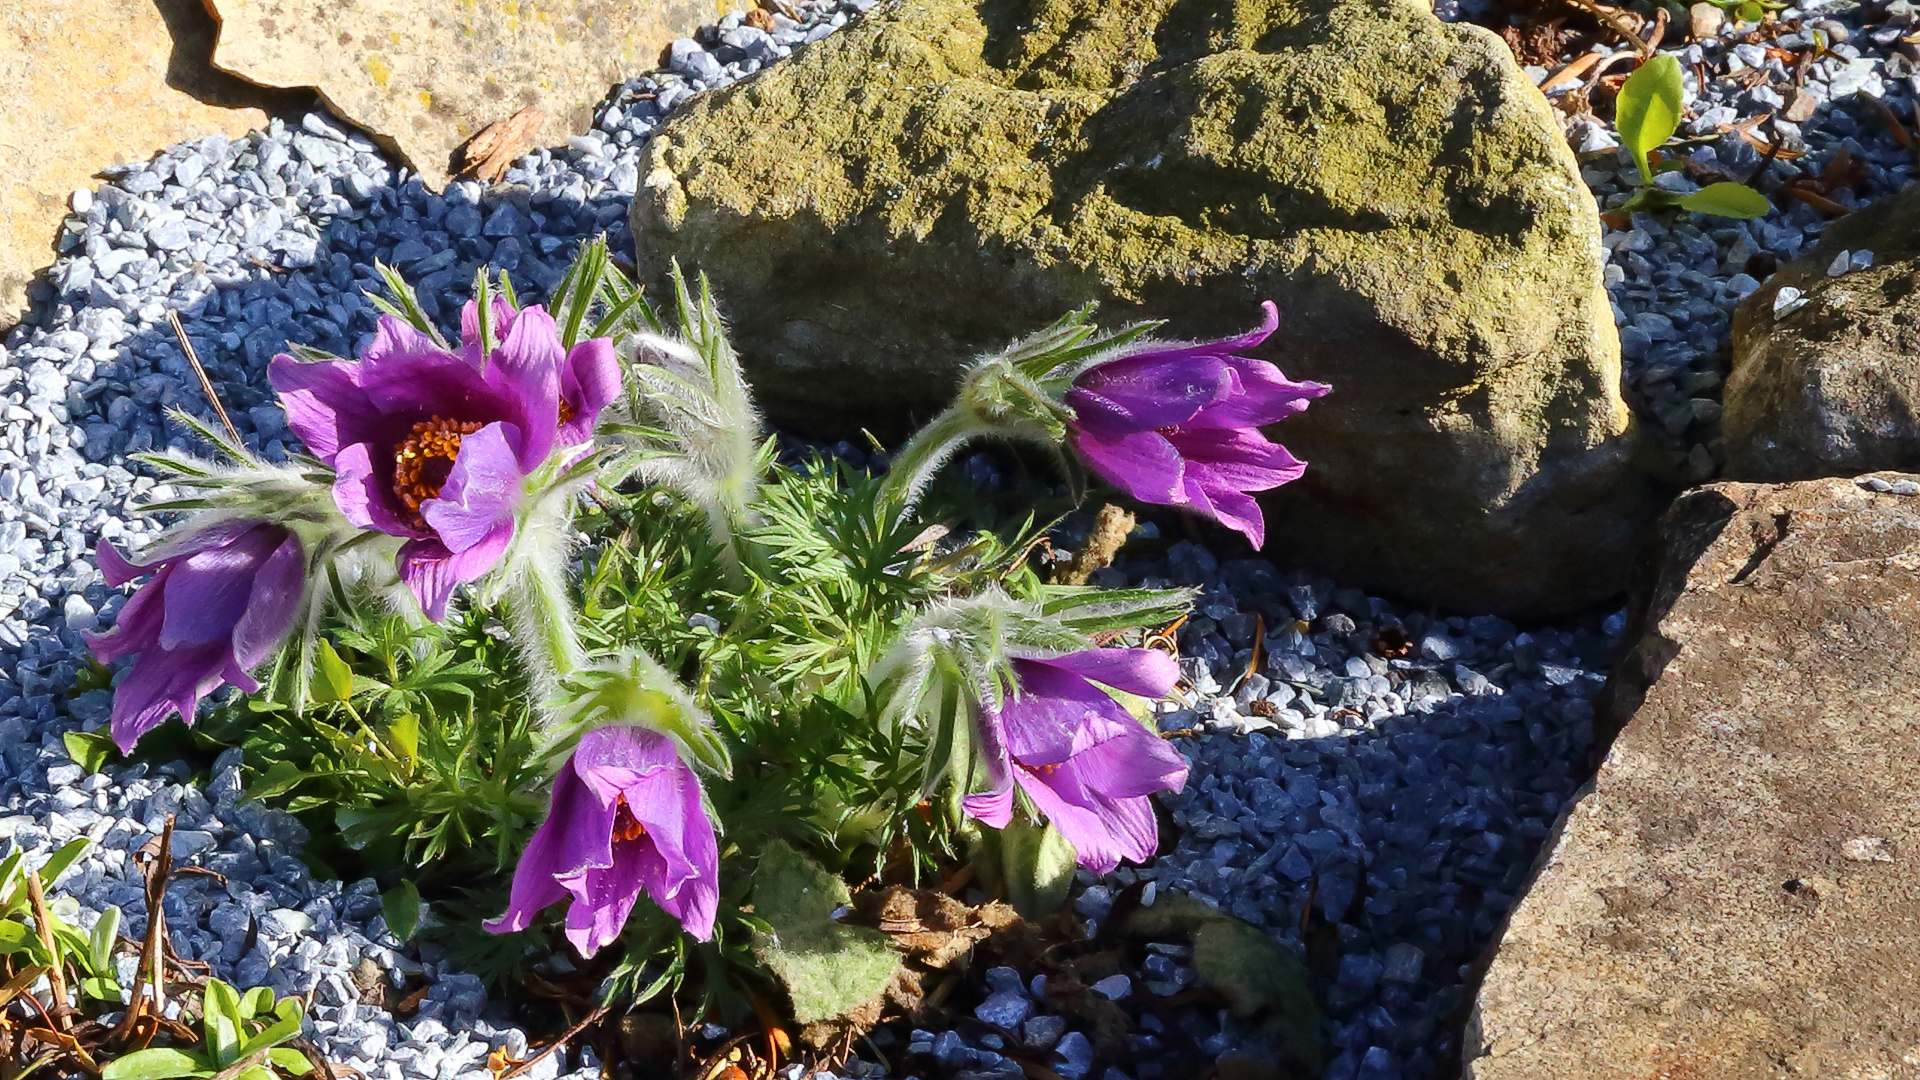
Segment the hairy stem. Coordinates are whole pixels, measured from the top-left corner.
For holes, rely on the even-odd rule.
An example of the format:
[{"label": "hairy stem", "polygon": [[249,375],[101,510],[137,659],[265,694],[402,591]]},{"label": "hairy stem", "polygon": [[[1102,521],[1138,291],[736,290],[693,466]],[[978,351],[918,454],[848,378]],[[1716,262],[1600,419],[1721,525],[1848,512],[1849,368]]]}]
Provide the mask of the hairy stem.
[{"label": "hairy stem", "polygon": [[884,522],[889,524],[902,518],[914,508],[931,479],[948,458],[965,442],[981,433],[975,420],[967,411],[956,405],[949,408],[915,434],[892,460],[888,476],[881,489],[877,500]]}]

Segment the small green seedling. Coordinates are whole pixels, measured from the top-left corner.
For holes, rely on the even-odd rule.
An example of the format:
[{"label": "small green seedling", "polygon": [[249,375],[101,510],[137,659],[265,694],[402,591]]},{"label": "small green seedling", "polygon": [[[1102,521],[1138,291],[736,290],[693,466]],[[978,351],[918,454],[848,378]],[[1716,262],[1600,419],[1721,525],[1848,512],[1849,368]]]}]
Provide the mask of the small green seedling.
[{"label": "small green seedling", "polygon": [[[96,1000],[118,1002],[122,990],[115,980],[113,954],[122,918],[119,907],[106,906],[91,932],[85,932],[67,922],[52,910],[72,901],[37,907],[32,897],[54,883],[90,845],[84,837],[63,846],[37,871],[25,867],[20,852],[0,861],[0,956],[22,955],[29,966],[65,974],[70,968],[77,973],[80,992]],[[38,890],[28,886],[28,876],[37,877]],[[38,921],[44,918],[46,926],[43,934]]]},{"label": "small green seedling", "polygon": [[1621,209],[1628,211],[1661,209],[1670,207],[1742,220],[1764,216],[1772,208],[1765,195],[1741,183],[1717,182],[1688,195],[1671,192],[1654,185],[1655,169],[1648,156],[1670,140],[1679,126],[1683,105],[1682,71],[1677,59],[1662,53],[1646,61],[1626,81],[1617,97],[1616,126],[1623,143],[1632,153],[1644,184]]},{"label": "small green seedling", "polygon": [[156,1047],[137,1051],[110,1062],[100,1070],[101,1080],[167,1080],[224,1076],[237,1080],[280,1080],[274,1069],[296,1077],[315,1070],[306,1056],[284,1044],[300,1036],[304,1016],[300,1002],[292,997],[275,1001],[271,990],[261,986],[242,994],[221,980],[209,979],[203,990],[203,1046],[199,1049]]}]

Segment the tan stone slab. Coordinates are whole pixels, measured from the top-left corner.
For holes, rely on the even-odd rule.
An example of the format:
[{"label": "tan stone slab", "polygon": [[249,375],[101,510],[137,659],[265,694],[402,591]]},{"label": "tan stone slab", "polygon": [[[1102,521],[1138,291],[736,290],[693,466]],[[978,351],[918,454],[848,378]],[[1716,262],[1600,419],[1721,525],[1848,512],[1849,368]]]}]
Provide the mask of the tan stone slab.
[{"label": "tan stone slab", "polygon": [[[1684,495],[1662,521],[1662,566],[1629,626],[1636,642],[1600,703],[1597,727],[1624,724],[1590,790],[1573,808],[1503,934],[1465,1038],[1467,1080],[1900,1080],[1920,1077],[1920,578],[1920,496],[1873,492],[1842,478],[1781,485],[1721,483]],[[1884,475],[1900,491],[1916,477]]]},{"label": "tan stone slab", "polygon": [[12,325],[25,310],[27,283],[54,260],[54,244],[73,189],[94,186],[93,174],[107,166],[145,159],[174,142],[216,133],[238,135],[265,122],[266,114],[254,107],[220,107],[251,104],[227,76],[216,77],[202,64],[211,44],[211,25],[195,0],[60,0],[56,2],[0,5],[0,133],[0,151],[5,152],[9,175],[0,188],[0,326]]},{"label": "tan stone slab", "polygon": [[616,83],[659,65],[664,47],[721,11],[714,0],[459,0],[440,4],[409,0],[207,0],[222,24],[213,62],[222,69],[266,86],[316,86],[330,107],[400,154],[434,190],[443,187],[452,171],[454,150],[483,128],[531,106],[549,117],[538,141],[553,144],[589,127],[592,109]]}]

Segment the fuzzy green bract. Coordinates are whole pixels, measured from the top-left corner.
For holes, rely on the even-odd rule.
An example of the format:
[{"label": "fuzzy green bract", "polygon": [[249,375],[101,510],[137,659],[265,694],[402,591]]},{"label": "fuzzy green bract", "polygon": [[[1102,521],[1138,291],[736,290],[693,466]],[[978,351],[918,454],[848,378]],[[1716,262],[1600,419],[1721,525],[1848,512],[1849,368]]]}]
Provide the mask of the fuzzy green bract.
[{"label": "fuzzy green bract", "polygon": [[[480,278],[456,347],[392,270],[374,366],[300,350],[278,368],[333,444],[273,466],[186,417],[224,459],[153,458],[184,496],[156,506],[181,515],[174,538],[254,520],[298,536],[305,578],[281,649],[257,671],[259,692],[229,696],[191,731],[167,724],[147,739],[243,750],[250,794],[300,816],[313,834],[305,855],[325,873],[377,879],[391,937],[437,940],[463,968],[509,986],[571,939],[605,994],[635,1002],[669,992],[737,1016],[766,982],[784,980],[792,1003],[827,1008],[793,981],[825,970],[868,998],[893,964],[871,941],[766,891],[799,875],[825,881],[935,882],[969,859],[1026,910],[1059,905],[1074,862],[1100,869],[1152,853],[1150,793],[1184,783],[1185,762],[1097,685],[1137,683],[1113,676],[1042,694],[1029,686],[1056,659],[1085,666],[1187,611],[1189,592],[1053,585],[1034,562],[1045,533],[1075,504],[1080,478],[1061,449],[1076,416],[1065,397],[1083,372],[1150,347],[1144,325],[1104,333],[1082,311],[978,363],[959,424],[939,419],[880,476],[822,456],[779,460],[706,283],[675,274],[662,311],[614,269],[604,243],[589,244],[543,307],[521,306],[509,278]],[[1069,482],[1063,497],[1043,473],[1010,492],[980,492],[941,474],[940,464],[961,442],[984,434],[1050,445]],[[1142,753],[1154,762],[1111,791],[1036,749],[1035,708],[1069,734],[1098,714],[1104,755]],[[423,591],[416,548],[457,501],[485,496],[486,558]],[[434,515],[401,529],[362,506],[385,482]],[[425,378],[444,368],[460,393],[413,385],[390,392],[387,365]],[[578,357],[616,356],[619,377],[593,367],[596,392],[577,391]],[[517,444],[513,424],[535,415],[556,437]],[[429,538],[459,555],[469,538],[458,521]],[[1151,655],[1154,694],[1173,683],[1173,660]],[[1089,850],[1077,851],[1049,819],[1068,815]],[[1044,789],[1008,781],[1010,767],[1048,778]],[[1129,839],[1117,849],[1098,832],[1124,820]],[[80,737],[75,753],[97,766],[99,741]],[[997,801],[984,819],[967,805],[985,791]],[[385,411],[352,413],[359,393]],[[497,443],[525,451],[506,468]],[[494,411],[465,416],[467,397]],[[859,956],[820,959],[843,945]]]}]

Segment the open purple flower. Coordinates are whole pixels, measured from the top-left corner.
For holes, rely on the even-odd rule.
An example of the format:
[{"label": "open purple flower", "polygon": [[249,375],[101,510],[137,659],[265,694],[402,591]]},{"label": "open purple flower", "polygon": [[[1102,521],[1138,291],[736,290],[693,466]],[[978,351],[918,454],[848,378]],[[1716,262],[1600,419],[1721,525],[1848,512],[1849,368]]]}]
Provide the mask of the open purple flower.
[{"label": "open purple flower", "polygon": [[399,318],[382,316],[375,339],[358,361],[329,360],[305,363],[283,354],[275,357],[268,372],[286,410],[289,425],[313,453],[335,470],[334,501],[353,525],[407,538],[399,553],[398,572],[432,620],[441,620],[454,586],[478,578],[496,565],[512,539],[528,476],[547,462],[554,450],[586,442],[601,411],[619,393],[620,375],[611,340],[596,337],[564,350],[554,320],[538,305],[518,312],[502,301],[494,306],[493,323],[500,346],[484,356],[473,302],[465,307],[462,345],[450,352]]},{"label": "open purple flower", "polygon": [[979,725],[993,790],[965,798],[965,812],[992,828],[1005,828],[1011,817],[1015,785],[1076,849],[1079,864],[1096,873],[1110,872],[1122,858],[1144,863],[1157,847],[1157,827],[1149,795],[1157,790],[1182,790],[1189,770],[1184,758],[1130,715],[1095,683],[1155,699],[1166,695],[1178,679],[1178,664],[1164,653],[1146,649],[1095,649],[1041,660],[1013,659],[1020,686],[998,710],[984,709]]},{"label": "open purple flower", "polygon": [[1252,494],[1298,479],[1306,465],[1263,436],[1259,428],[1304,410],[1310,400],[1330,391],[1323,383],[1288,381],[1272,363],[1234,354],[1258,346],[1278,327],[1278,311],[1265,301],[1263,325],[1248,334],[1201,344],[1151,347],[1124,354],[1081,373],[1064,399],[1076,416],[1070,425],[1072,444],[1094,472],[1144,502],[1188,507],[1246,535],[1256,548],[1264,544],[1264,519]]},{"label": "open purple flower", "polygon": [[138,658],[117,688],[110,718],[112,737],[123,752],[130,752],[137,740],[177,711],[191,725],[199,698],[228,682],[251,694],[260,686],[248,673],[277,649],[292,625],[305,586],[305,556],[299,539],[282,526],[238,519],[213,525],[150,552],[145,563],[130,562],[103,540],[97,548],[97,562],[108,584],[117,586],[151,571],[153,579],[136,591],[121,611],[114,629],[103,635],[87,635],[88,644],[103,663],[136,654]]},{"label": "open purple flower", "polygon": [[484,925],[499,934],[524,929],[541,909],[570,897],[565,934],[583,956],[591,956],[618,936],[642,890],[698,940],[710,940],[718,905],[718,846],[696,774],[680,759],[669,737],[646,728],[624,726],[596,729],[586,734],[555,780],[549,816],[534,833],[516,868],[507,912]]}]

